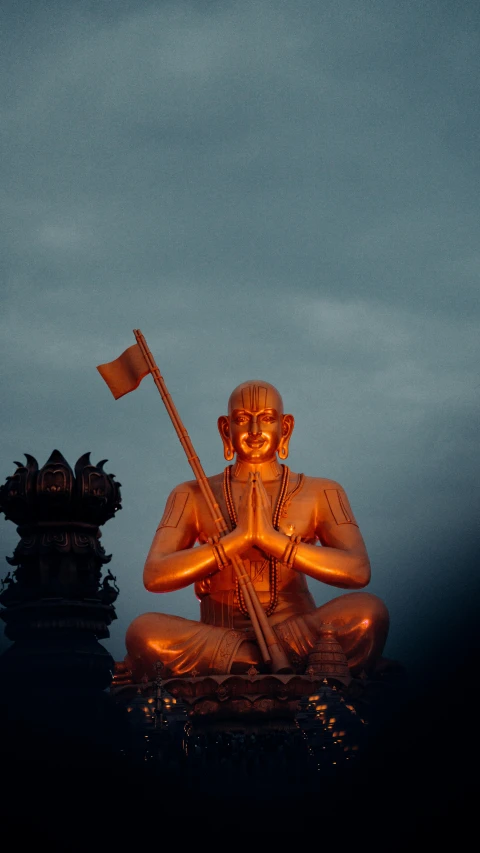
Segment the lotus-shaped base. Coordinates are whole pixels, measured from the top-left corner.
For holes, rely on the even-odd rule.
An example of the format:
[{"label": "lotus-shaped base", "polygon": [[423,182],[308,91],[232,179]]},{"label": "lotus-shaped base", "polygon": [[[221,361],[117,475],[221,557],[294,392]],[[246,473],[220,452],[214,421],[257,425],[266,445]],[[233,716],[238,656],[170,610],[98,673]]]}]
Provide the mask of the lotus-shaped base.
[{"label": "lotus-shaped base", "polygon": [[313,677],[308,675],[284,675],[258,674],[254,669],[244,675],[212,675],[201,677],[174,677],[163,682],[163,688],[171,695],[185,703],[188,716],[193,722],[195,718],[235,719],[284,718],[293,719],[298,711],[300,699],[314,692],[320,683]]}]

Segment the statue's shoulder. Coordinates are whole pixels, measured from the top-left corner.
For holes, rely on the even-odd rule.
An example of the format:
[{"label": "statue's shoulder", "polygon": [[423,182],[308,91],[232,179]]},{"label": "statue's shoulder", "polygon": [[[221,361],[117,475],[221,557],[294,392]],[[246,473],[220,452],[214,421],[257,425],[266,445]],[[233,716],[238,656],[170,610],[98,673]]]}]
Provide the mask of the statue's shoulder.
[{"label": "statue's shoulder", "polygon": [[303,498],[314,504],[322,515],[325,510],[327,513],[332,502],[336,503],[340,500],[346,503],[348,500],[344,489],[339,482],[330,478],[305,476],[301,494],[303,494]]},{"label": "statue's shoulder", "polygon": [[311,490],[306,494],[315,505],[318,525],[326,521],[330,523],[334,520],[337,524],[345,524],[349,523],[358,526],[356,521],[347,495],[345,490],[339,482],[329,478],[319,477],[307,477],[306,480],[306,487]]},{"label": "statue's shoulder", "polygon": [[331,489],[344,491],[343,487],[335,480],[323,477],[313,477],[304,475],[304,487],[306,491],[319,494]]},{"label": "statue's shoulder", "polygon": [[189,494],[194,492],[196,487],[198,488],[198,483],[194,480],[190,481],[186,481],[178,484],[172,489],[171,494],[180,493],[185,493]]},{"label": "statue's shoulder", "polygon": [[[193,479],[179,484],[173,489],[173,493],[182,493],[190,495],[194,500],[201,495],[201,490],[197,480]],[[214,491],[219,487],[221,488],[223,483],[223,472],[206,478],[208,482]]]}]

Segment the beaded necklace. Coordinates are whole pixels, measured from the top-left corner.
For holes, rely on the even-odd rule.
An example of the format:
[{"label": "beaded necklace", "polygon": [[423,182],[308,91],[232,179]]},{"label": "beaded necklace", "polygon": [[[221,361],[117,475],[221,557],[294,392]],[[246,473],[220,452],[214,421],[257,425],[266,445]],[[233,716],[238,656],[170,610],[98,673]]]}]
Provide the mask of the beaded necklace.
[{"label": "beaded necklace", "polygon": [[[273,514],[272,521],[274,529],[279,530],[279,524],[288,490],[290,471],[287,465],[282,465],[282,479],[279,494]],[[233,497],[231,482],[231,476],[232,466],[227,466],[224,471],[223,488],[224,495],[232,529],[236,528],[237,522],[237,515]],[[269,556],[269,573],[270,601],[265,611],[267,616],[271,615],[277,606],[278,600],[277,561],[275,557]],[[242,592],[240,589],[238,578],[235,582],[235,593],[238,604],[241,611],[244,615],[249,615]]]}]

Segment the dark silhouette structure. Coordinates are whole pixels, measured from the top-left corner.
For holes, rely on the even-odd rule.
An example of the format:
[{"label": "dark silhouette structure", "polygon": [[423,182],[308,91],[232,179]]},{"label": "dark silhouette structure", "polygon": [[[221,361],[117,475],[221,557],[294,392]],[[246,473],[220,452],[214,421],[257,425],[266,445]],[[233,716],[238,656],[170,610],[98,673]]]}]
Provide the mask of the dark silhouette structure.
[{"label": "dark silhouette structure", "polygon": [[98,640],[109,637],[108,627],[116,615],[113,605],[119,590],[110,570],[102,580],[102,567],[110,561],[100,542],[100,526],[113,517],[121,507],[120,484],[102,469],[106,459],[93,466],[88,452],[79,458],[73,470],[60,452],[56,449],[41,469],[33,456],[26,454],[26,465],[17,463],[17,469],[0,489],[0,512],[16,524],[20,539],[13,556],[6,559],[14,569],[4,578],[0,601],[3,606],[0,616],[6,624],[6,636],[14,642],[0,658],[0,677],[3,684],[24,684],[27,677],[29,682],[40,686],[104,689],[110,684],[114,661]]}]

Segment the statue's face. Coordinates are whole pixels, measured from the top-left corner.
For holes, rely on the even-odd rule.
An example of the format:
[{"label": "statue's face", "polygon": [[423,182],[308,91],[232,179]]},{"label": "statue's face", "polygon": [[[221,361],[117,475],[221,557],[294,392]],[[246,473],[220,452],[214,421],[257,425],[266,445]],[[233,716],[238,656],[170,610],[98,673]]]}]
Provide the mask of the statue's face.
[{"label": "statue's face", "polygon": [[261,463],[273,460],[276,456],[283,434],[283,402],[281,396],[275,388],[267,383],[259,381],[245,383],[237,387],[229,399],[229,416],[230,438],[238,460],[253,463]]}]

